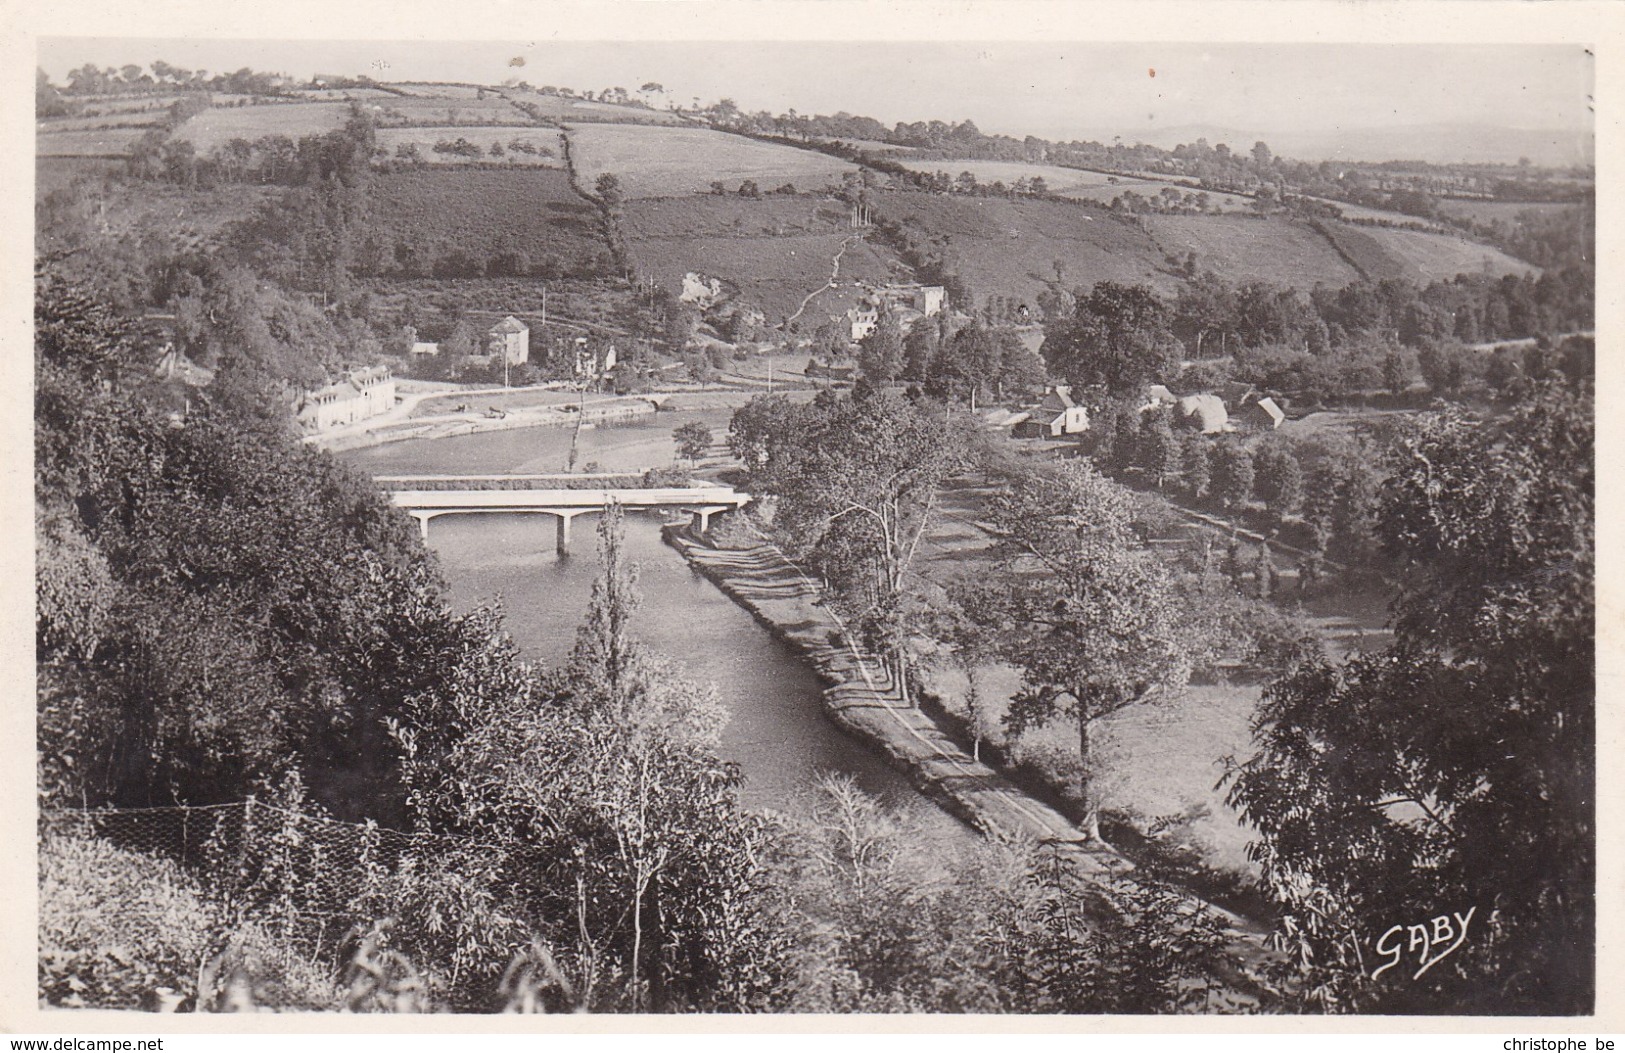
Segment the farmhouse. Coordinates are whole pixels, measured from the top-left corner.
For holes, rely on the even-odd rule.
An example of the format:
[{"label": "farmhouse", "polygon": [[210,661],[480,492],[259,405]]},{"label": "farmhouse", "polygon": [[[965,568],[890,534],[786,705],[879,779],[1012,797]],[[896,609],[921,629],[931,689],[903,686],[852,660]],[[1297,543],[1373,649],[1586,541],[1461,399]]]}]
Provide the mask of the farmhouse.
[{"label": "farmhouse", "polygon": [[410,348],[410,356],[414,359],[439,356],[439,344],[435,342],[413,341]]},{"label": "farmhouse", "polygon": [[381,366],[374,366],[347,374],[342,380],[305,394],[300,398],[296,411],[296,417],[301,427],[308,432],[319,432],[355,423],[381,414],[394,407],[396,398],[396,382],[389,368]]},{"label": "farmhouse", "polygon": [[486,344],[488,356],[492,359],[503,358],[508,365],[518,365],[527,362],[529,357],[529,327],[510,314],[488,331]]},{"label": "farmhouse", "polygon": [[873,304],[865,301],[847,311],[847,318],[849,323],[850,339],[855,342],[861,340],[874,329],[878,321],[878,310]]},{"label": "farmhouse", "polygon": [[1025,419],[1014,423],[1013,435],[1018,438],[1060,438],[1088,430],[1089,422],[1086,408],[1077,404],[1070,396],[1070,388],[1064,385],[1051,388],[1037,406],[1026,415]]}]

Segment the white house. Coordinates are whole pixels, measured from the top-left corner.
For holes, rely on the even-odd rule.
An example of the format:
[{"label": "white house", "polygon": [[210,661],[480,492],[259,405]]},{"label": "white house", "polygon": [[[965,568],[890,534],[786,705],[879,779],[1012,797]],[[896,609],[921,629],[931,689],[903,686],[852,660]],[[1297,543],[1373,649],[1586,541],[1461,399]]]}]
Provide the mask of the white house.
[{"label": "white house", "polygon": [[1028,413],[1025,420],[1015,423],[1013,433],[1016,437],[1029,438],[1061,438],[1068,435],[1079,434],[1089,429],[1088,410],[1074,401],[1070,396],[1070,388],[1064,385],[1051,388],[1037,406]]},{"label": "white house", "polygon": [[310,432],[319,432],[355,423],[381,414],[393,408],[396,400],[396,382],[390,370],[383,366],[373,366],[347,374],[342,380],[304,394],[299,401],[295,416],[303,429]]},{"label": "white house", "polygon": [[530,327],[510,314],[488,331],[486,344],[488,353],[492,359],[505,359],[508,365],[519,365],[528,361]]}]

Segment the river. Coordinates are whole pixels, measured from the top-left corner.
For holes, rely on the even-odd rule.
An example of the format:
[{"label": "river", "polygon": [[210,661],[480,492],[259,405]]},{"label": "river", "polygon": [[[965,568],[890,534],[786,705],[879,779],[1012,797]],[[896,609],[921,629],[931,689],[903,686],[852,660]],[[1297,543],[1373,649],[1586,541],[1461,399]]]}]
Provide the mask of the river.
[{"label": "river", "polygon": [[[969,829],[926,799],[871,748],[846,736],[824,717],[819,681],[794,651],[774,637],[660,539],[658,518],[633,512],[626,517],[626,553],[638,564],[642,603],[634,629],[647,646],[682,663],[691,679],[714,684],[729,718],[718,751],[742,768],[742,802],[758,810],[804,811],[823,772],[843,774],[891,804],[915,811],[929,839],[959,842],[970,837]],[[500,602],[509,631],[527,657],[555,663],[569,652],[597,573],[595,515],[576,520],[571,556],[556,556],[552,516],[480,514],[439,516],[431,522],[429,538],[458,609]],[[374,474],[543,472],[563,470],[571,440],[571,428],[537,428],[398,443],[343,453],[341,458]],[[625,423],[582,430],[579,460],[609,470],[636,470],[672,462],[672,429],[690,420],[702,420],[719,436],[726,432],[728,410],[661,414]]]}]

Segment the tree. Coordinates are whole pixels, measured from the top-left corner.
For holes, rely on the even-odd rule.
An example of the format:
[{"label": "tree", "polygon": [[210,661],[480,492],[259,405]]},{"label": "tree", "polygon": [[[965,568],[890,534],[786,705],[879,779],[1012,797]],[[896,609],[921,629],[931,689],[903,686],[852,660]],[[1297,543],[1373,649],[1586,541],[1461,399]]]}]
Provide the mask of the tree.
[{"label": "tree", "polygon": [[858,362],[860,371],[867,382],[875,388],[884,387],[894,382],[904,369],[904,348],[902,331],[895,314],[889,309],[882,309],[874,327],[859,342]]},{"label": "tree", "polygon": [[1182,480],[1185,493],[1194,500],[1201,500],[1207,497],[1210,489],[1212,476],[1211,455],[1211,444],[1207,437],[1199,432],[1191,431],[1184,434],[1182,441]]},{"label": "tree", "polygon": [[709,427],[701,421],[690,421],[676,428],[673,433],[680,455],[692,463],[697,462],[709,449],[714,438]]},{"label": "tree", "polygon": [[1280,519],[1298,512],[1304,497],[1304,476],[1300,462],[1292,451],[1279,442],[1266,440],[1260,446],[1254,460],[1256,494],[1270,511]]},{"label": "tree", "polygon": [[1227,509],[1240,509],[1245,507],[1252,497],[1255,483],[1255,472],[1253,459],[1246,447],[1236,442],[1221,442],[1215,444],[1212,454],[1212,486],[1214,494]]},{"label": "tree", "polygon": [[1118,711],[1167,697],[1185,686],[1191,661],[1181,635],[1181,612],[1170,580],[1133,536],[1131,503],[1126,493],[1087,467],[1072,461],[1048,471],[1028,473],[994,501],[988,514],[1006,560],[997,578],[959,598],[973,618],[997,635],[1000,656],[1022,673],[1022,687],[1011,703],[1006,721],[1012,735],[1066,717],[1077,729],[1081,826],[1090,837],[1100,838],[1093,731],[1098,721]]},{"label": "tree", "polygon": [[[1312,652],[1267,688],[1255,725],[1255,753],[1231,771],[1230,798],[1260,835],[1251,852],[1285,915],[1284,932],[1309,973],[1306,989],[1321,1006],[1341,1011],[1582,1013],[1591,1011],[1594,990],[1595,758],[1593,430],[1590,401],[1549,386],[1498,425],[1474,422],[1451,410],[1420,421],[1394,446],[1379,523],[1384,548],[1405,568],[1395,598],[1392,645],[1336,664]],[[1476,912],[1466,945],[1422,976],[1415,954],[1400,951],[1396,968],[1374,950],[1390,927],[1437,914],[1442,901]]]},{"label": "tree", "polygon": [[765,442],[766,463],[752,475],[755,492],[778,496],[775,531],[825,578],[836,602],[853,621],[864,641],[884,656],[898,688],[906,697],[909,691],[907,635],[914,615],[916,559],[935,512],[940,482],[960,463],[961,437],[939,411],[917,405],[892,392],[880,391],[860,399],[841,399],[831,395],[788,414],[763,404],[779,432]]},{"label": "tree", "polygon": [[599,175],[595,183],[595,189],[596,195],[606,210],[613,214],[618,213],[624,202],[624,193],[619,177],[612,173],[606,172]]},{"label": "tree", "polygon": [[1087,297],[1079,297],[1073,316],[1048,326],[1041,351],[1051,370],[1079,389],[1103,385],[1111,395],[1135,396],[1145,384],[1164,378],[1177,362],[1178,345],[1168,328],[1168,309],[1150,288],[1098,281]]},{"label": "tree", "polygon": [[1172,427],[1171,416],[1166,409],[1147,412],[1141,415],[1138,457],[1139,465],[1154,479],[1159,490],[1164,488],[1170,481],[1179,482],[1183,463],[1181,444]]}]

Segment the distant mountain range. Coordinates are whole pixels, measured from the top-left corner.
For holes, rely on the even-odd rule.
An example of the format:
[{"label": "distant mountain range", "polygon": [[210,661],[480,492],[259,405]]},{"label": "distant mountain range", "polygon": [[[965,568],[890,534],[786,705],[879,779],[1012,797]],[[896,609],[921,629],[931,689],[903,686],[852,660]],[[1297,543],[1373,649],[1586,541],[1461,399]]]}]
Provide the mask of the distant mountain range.
[{"label": "distant mountain range", "polygon": [[[1594,139],[1590,133],[1569,129],[1523,129],[1471,124],[1428,124],[1424,125],[1269,133],[1216,126],[1193,125],[1120,131],[1123,143],[1141,142],[1167,149],[1205,137],[1211,146],[1223,142],[1234,151],[1245,153],[1261,139],[1278,155],[1301,161],[1342,160],[1371,161],[1411,160],[1435,163],[1516,163],[1525,156],[1535,165],[1562,166],[1594,163]],[[1064,134],[1060,138],[1096,138],[1110,143],[1110,136]]]}]

